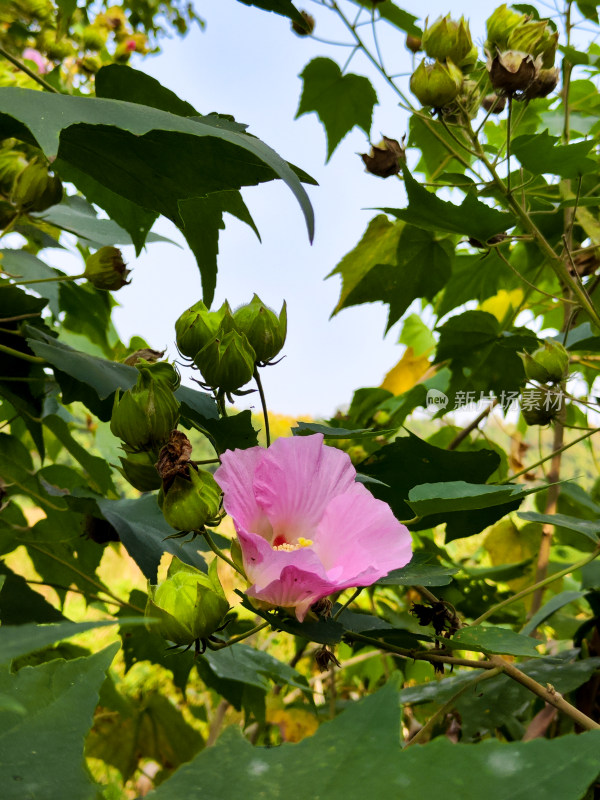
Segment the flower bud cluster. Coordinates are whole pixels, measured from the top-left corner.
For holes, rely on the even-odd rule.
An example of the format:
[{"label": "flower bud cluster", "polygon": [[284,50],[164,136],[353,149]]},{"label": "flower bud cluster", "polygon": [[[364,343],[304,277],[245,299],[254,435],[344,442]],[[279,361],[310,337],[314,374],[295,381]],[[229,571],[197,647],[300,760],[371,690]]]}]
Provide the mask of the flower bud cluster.
[{"label": "flower bud cluster", "polygon": [[60,203],[63,195],[63,187],[59,178],[50,172],[48,163],[39,148],[29,147],[12,138],[2,141],[0,148],[0,227],[4,228],[19,214],[44,211],[51,206]]},{"label": "flower bud cluster", "polygon": [[182,314],[175,325],[178,348],[183,355],[191,359],[202,374],[206,386],[227,393],[237,391],[251,379],[257,366],[269,363],[281,350],[285,341],[287,329],[286,303],[282,307],[279,316],[262,302],[255,294],[252,301],[233,312],[226,301],[219,310],[210,312],[201,300]]},{"label": "flower bud cluster", "polygon": [[457,98],[463,86],[464,76],[468,74],[475,68],[477,61],[477,49],[473,43],[467,23],[463,17],[457,22],[448,15],[437,19],[433,25],[426,27],[419,45],[428,58],[421,61],[410,80],[410,88],[422,105],[437,108],[445,108]]},{"label": "flower bud cluster", "polygon": [[497,92],[524,99],[532,99],[546,96],[557,86],[559,74],[554,65],[558,44],[558,32],[551,27],[547,19],[537,19],[509,8],[504,4],[496,9],[487,21],[487,38],[485,49],[488,57],[487,66],[492,86]]}]

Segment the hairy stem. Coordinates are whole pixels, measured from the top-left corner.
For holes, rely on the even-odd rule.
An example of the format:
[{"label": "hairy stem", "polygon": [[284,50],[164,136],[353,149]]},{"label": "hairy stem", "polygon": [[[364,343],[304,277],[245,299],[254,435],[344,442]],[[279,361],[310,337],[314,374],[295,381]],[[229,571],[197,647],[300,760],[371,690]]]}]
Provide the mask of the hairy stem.
[{"label": "hairy stem", "polygon": [[256,382],[259,393],[265,425],[266,446],[269,447],[271,442],[269,422],[268,411],[266,400],[263,388],[258,369],[258,367],[255,367],[254,374],[254,378]]}]

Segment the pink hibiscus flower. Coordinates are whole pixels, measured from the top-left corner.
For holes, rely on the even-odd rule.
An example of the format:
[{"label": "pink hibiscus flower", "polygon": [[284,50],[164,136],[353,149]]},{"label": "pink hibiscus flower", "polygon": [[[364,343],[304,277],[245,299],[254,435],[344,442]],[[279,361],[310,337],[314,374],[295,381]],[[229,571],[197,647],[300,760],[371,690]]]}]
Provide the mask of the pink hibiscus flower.
[{"label": "pink hibiscus flower", "polygon": [[225,452],[214,477],[224,492],[224,508],[233,519],[241,547],[245,571],[252,584],[246,593],[270,605],[294,608],[297,618],[302,621],[311,605],[330,594],[347,588],[371,585],[392,570],[406,565],[412,559],[411,538],[408,529],[396,520],[387,504],[374,498],[363,485],[355,481],[356,472],[347,454],[323,444],[323,435],[277,439],[268,449],[259,447]]}]

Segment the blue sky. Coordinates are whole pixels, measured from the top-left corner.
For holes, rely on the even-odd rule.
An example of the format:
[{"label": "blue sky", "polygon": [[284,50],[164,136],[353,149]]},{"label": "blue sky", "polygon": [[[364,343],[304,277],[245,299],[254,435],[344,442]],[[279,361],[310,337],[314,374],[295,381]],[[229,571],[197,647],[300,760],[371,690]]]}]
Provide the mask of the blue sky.
[{"label": "blue sky", "polygon": [[[404,350],[397,343],[400,326],[396,325],[384,340],[386,309],[381,303],[351,308],[328,320],[340,292],[340,278],[323,279],[358,241],[377,207],[403,205],[403,184],[394,178],[383,180],[367,174],[357,153],[368,151],[369,144],[363,132],[355,128],[343,141],[327,165],[325,134],[314,113],[294,120],[301,88],[300,74],[308,60],[325,55],[343,64],[349,51],[291,35],[288,20],[230,0],[198,1],[194,6],[207,23],[205,32],[195,27],[186,38],[163,40],[161,55],[145,59],[139,66],[205,113],[213,111],[231,114],[286,158],[304,169],[320,183],[308,189],[316,214],[316,238],[310,246],[301,213],[289,190],[280,181],[245,190],[244,196],[262,236],[262,245],[247,227],[228,217],[226,231],[221,234],[216,304],[227,298],[233,307],[250,300],[254,292],[278,311],[284,298],[288,304],[289,334],[282,363],[265,371],[263,379],[270,409],[292,415],[328,416],[351,400],[353,390],[361,386],[377,386]],[[180,313],[201,297],[199,274],[190,251],[156,243],[137,259],[127,251],[134,281],[116,296],[122,305],[115,313],[115,321],[123,339],[139,332],[156,348],[168,347],[175,357],[173,324]],[[381,133],[399,140],[407,130],[407,114],[397,106],[397,98],[360,55],[355,56],[348,71],[370,76],[382,105],[375,108],[372,136],[378,142]],[[384,22],[380,36],[384,60],[391,73],[410,72],[413,56],[404,48],[404,36]],[[480,45],[484,40],[484,21],[496,4],[469,2],[451,11],[471,19],[472,38]],[[315,34],[328,39],[350,41],[331,13],[308,1],[304,6],[318,19]],[[448,3],[429,0],[426,7],[431,20],[449,11]],[[169,223],[162,220],[155,229],[180,241],[179,235]],[[424,7],[412,1],[402,7],[418,16]],[[252,395],[240,402],[240,407],[258,406],[258,398]]]}]

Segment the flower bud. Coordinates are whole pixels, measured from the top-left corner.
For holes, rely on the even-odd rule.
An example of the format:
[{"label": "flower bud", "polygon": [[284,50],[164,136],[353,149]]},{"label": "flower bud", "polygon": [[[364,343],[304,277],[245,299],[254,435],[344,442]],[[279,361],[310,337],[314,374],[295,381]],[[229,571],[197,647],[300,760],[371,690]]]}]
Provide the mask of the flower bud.
[{"label": "flower bud", "polygon": [[383,136],[383,140],[377,145],[372,145],[370,154],[361,154],[361,157],[366,167],[366,171],[379,177],[386,178],[398,174],[402,163],[406,161],[405,150],[400,143],[396,140]]},{"label": "flower bud", "polygon": [[488,19],[486,24],[487,28],[487,37],[486,48],[494,56],[497,50],[501,51],[509,49],[508,40],[512,32],[520,25],[524,24],[529,20],[528,16],[508,8],[505,3],[496,9]]},{"label": "flower bud", "polygon": [[437,60],[434,64],[429,65],[422,61],[410,78],[410,88],[422,105],[437,108],[445,106],[458,96],[463,80],[463,75],[460,69],[453,64],[450,59],[444,64]]},{"label": "flower bud", "polygon": [[161,479],[158,473],[155,465],[156,461],[156,454],[151,451],[144,451],[137,453],[128,453],[126,458],[120,457],[121,467],[121,471],[123,475],[134,488],[142,492],[153,491],[160,488],[161,484]]},{"label": "flower bud", "polygon": [[16,140],[5,140],[0,151],[0,191],[7,196],[10,194],[13,184],[18,175],[24,171],[28,164],[23,153],[17,149],[13,149],[12,145]]},{"label": "flower bud", "polygon": [[[138,364],[139,375],[136,385],[122,394],[116,392],[110,426],[112,433],[122,439],[130,450],[134,452],[158,449],[167,441],[172,430],[176,427],[179,416],[179,404],[173,393],[178,378],[172,367],[165,362],[152,365],[148,364],[142,366]],[[155,368],[163,365],[168,368],[174,377],[169,380],[160,372],[155,372]]]},{"label": "flower bud", "polygon": [[506,51],[489,60],[487,66],[492,86],[497,90],[510,94],[526,91],[538,76],[540,69],[540,59],[534,59],[532,55],[517,51]]},{"label": "flower bud", "polygon": [[425,29],[422,39],[422,47],[428,56],[442,62],[450,60],[458,67],[466,72],[471,71],[477,62],[477,48],[473,45],[468,24],[462,17],[457,23],[448,16],[438,18],[432,26]]},{"label": "flower bud", "polygon": [[541,69],[537,77],[525,91],[524,96],[527,100],[546,97],[556,88],[559,78],[559,68],[553,68],[551,69]]},{"label": "flower bud", "polygon": [[196,470],[191,464],[188,469],[189,479],[180,474],[176,476],[166,492],[162,491],[162,512],[168,524],[178,531],[194,531],[201,530],[206,524],[214,524],[218,517],[221,500],[221,491],[212,474],[205,470]]},{"label": "flower bud", "polygon": [[528,426],[538,425],[542,426],[548,424],[558,416],[560,410],[557,403],[559,396],[554,393],[547,387],[542,387],[542,391],[538,391],[537,396],[522,397],[521,404],[521,412],[525,421]]},{"label": "flower bud", "polygon": [[90,75],[96,74],[102,67],[103,63],[100,57],[96,55],[87,55],[77,61],[77,64],[82,71]]},{"label": "flower bud", "polygon": [[294,20],[291,26],[293,32],[302,37],[311,35],[315,28],[315,19],[307,12],[301,9],[300,13],[304,21],[304,25],[302,25],[298,22]]},{"label": "flower bud", "polygon": [[59,178],[49,174],[47,167],[35,158],[19,173],[14,182],[11,195],[11,202],[28,212],[41,212],[53,205],[60,203],[63,193],[63,187]]},{"label": "flower bud", "polygon": [[105,45],[107,40],[107,34],[106,29],[98,25],[88,25],[83,30],[81,36],[81,42],[84,49],[87,50],[97,51],[102,49]]},{"label": "flower bud", "polygon": [[482,106],[485,111],[495,114],[501,114],[506,106],[506,98],[503,96],[499,96],[495,94],[489,94],[484,97],[482,101]]},{"label": "flower bud", "polygon": [[131,282],[126,280],[130,273],[127,269],[120,250],[116,247],[104,246],[88,257],[86,261],[86,268],[84,274],[87,279],[95,288],[110,291],[116,291]]},{"label": "flower bud", "polygon": [[217,559],[213,560],[208,569],[207,575],[173,557],[168,573],[167,579],[156,586],[149,585],[149,596],[146,608],[146,616],[158,618],[159,622],[155,628],[163,637],[179,645],[189,645],[199,639],[207,638],[217,630],[229,609],[229,605],[219,580],[217,570]]},{"label": "flower bud", "polygon": [[563,345],[553,339],[545,339],[541,347],[534,351],[531,355],[525,352],[519,354],[522,360],[527,378],[541,383],[560,382],[568,376],[569,354]]},{"label": "flower bud", "polygon": [[197,303],[184,312],[178,319],[175,324],[177,346],[181,354],[191,358],[215,337],[226,314],[231,314],[227,300],[218,311],[210,312],[202,301],[198,301]]},{"label": "flower bud", "polygon": [[220,329],[217,336],[195,355],[194,362],[201,372],[207,385],[213,388],[228,392],[235,391],[245,384],[253,377],[256,355],[245,334],[232,330],[224,334]]},{"label": "flower bud", "polygon": [[232,317],[238,331],[246,336],[249,343],[256,353],[256,361],[265,363],[275,357],[281,350],[285,342],[287,330],[287,318],[286,303],[284,302],[278,318],[274,311],[264,305],[255,293],[251,302],[237,309]]}]

